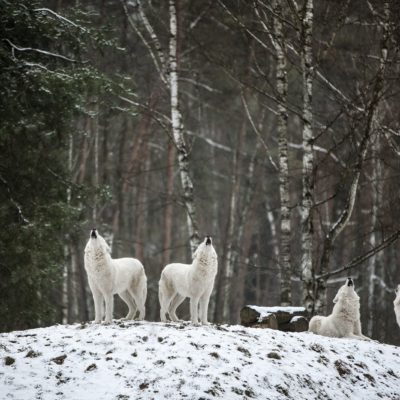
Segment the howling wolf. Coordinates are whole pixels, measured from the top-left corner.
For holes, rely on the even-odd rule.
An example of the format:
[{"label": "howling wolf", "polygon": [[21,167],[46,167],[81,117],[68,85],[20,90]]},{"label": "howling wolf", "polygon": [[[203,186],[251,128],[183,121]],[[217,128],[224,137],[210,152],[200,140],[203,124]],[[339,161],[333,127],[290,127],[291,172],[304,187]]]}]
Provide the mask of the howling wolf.
[{"label": "howling wolf", "polygon": [[396,297],[394,301],[393,300],[394,305],[394,309],[396,317],[397,323],[399,326],[400,328],[400,284],[399,284],[396,289]]},{"label": "howling wolf", "polygon": [[139,313],[139,319],[144,319],[145,315],[145,304],[147,293],[147,280],[143,266],[139,260],[132,258],[111,259],[110,249],[103,237],[101,237],[94,228],[90,233],[90,237],[85,249],[84,264],[88,277],[89,285],[93,295],[95,310],[95,322],[100,323],[104,314],[103,299],[105,302],[105,323],[111,323],[113,314],[113,295],[117,293],[128,306],[129,311],[125,319],[134,319],[138,307]]},{"label": "howling wolf", "polygon": [[360,304],[359,297],[354,289],[354,284],[352,279],[348,278],[346,282],[339,290],[333,301],[335,304],[331,315],[326,317],[322,316],[314,316],[311,320],[309,326],[309,331],[325,336],[341,338],[350,338],[366,340],[370,340],[369,338],[363,335],[361,331],[360,312]]},{"label": "howling wolf", "polygon": [[176,310],[186,297],[190,297],[190,306],[191,320],[194,324],[198,324],[199,320],[203,324],[208,324],[207,317],[209,299],[212,291],[217,270],[217,255],[212,244],[212,239],[208,235],[195,251],[192,264],[185,264],[175,263],[169,264],[163,269],[159,283],[159,299],[161,307],[160,314],[161,321],[166,321],[166,315],[167,311],[172,321],[178,321],[176,314]]}]

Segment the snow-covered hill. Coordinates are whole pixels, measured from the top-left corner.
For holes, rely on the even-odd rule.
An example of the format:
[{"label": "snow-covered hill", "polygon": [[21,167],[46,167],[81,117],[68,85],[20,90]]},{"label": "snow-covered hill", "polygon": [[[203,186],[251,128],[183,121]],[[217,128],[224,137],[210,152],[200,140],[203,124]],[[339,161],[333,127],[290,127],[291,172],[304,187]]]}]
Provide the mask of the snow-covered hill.
[{"label": "snow-covered hill", "polygon": [[305,399],[309,400],[316,399],[400,399],[400,348],[373,342],[326,338],[307,333],[294,334],[235,326],[219,326],[197,327],[187,324],[166,324],[146,322],[117,322],[109,326],[91,325],[69,325],[0,334],[0,399],[70,399],[74,400],[171,399]]}]

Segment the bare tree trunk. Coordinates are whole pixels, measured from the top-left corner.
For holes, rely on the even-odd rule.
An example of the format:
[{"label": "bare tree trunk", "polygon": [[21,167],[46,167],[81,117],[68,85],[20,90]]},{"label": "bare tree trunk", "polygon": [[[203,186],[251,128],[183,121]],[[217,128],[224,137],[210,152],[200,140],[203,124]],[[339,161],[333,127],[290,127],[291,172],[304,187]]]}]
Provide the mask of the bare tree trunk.
[{"label": "bare tree trunk", "polygon": [[164,230],[163,253],[163,266],[167,265],[170,261],[171,253],[172,238],[173,216],[173,197],[174,175],[174,164],[176,153],[174,144],[170,141],[168,142],[167,170],[166,197],[166,202],[164,214]]},{"label": "bare tree trunk", "polygon": [[282,14],[281,1],[275,2],[275,12],[277,16],[274,17],[274,39],[273,43],[276,51],[276,84],[278,96],[278,102],[277,109],[278,113],[277,120],[277,126],[279,141],[279,181],[280,203],[280,241],[279,258],[280,280],[281,285],[280,298],[281,305],[286,306],[291,305],[291,277],[292,273],[291,269],[290,252],[291,220],[289,182],[288,149],[288,137],[287,125],[288,121],[287,104],[287,76],[286,67],[285,44],[283,36],[283,28],[281,20]]},{"label": "bare tree trunk", "polygon": [[[91,128],[91,132],[94,136],[94,167],[93,184],[97,190],[100,183],[99,174],[99,123],[98,125],[99,111],[98,100],[96,96],[94,99],[94,115],[92,118]],[[96,194],[93,200],[92,219],[93,223],[96,224],[98,215],[97,214],[97,204],[98,202]]]},{"label": "bare tree trunk", "polygon": [[224,274],[224,290],[223,313],[223,321],[229,321],[230,307],[232,299],[232,280],[234,269],[234,262],[236,258],[236,248],[237,242],[234,237],[237,230],[237,216],[239,199],[241,182],[240,174],[241,168],[241,155],[240,153],[243,147],[246,130],[246,124],[245,115],[242,124],[238,132],[236,148],[233,157],[231,181],[231,193],[226,242],[226,249],[225,262],[223,266]]},{"label": "bare tree trunk", "polygon": [[[382,204],[383,184],[382,179],[383,177],[381,160],[379,159],[380,153],[380,136],[377,136],[376,140],[372,148],[372,158],[373,162],[371,179],[372,201],[371,226],[372,230],[370,237],[370,247],[373,248],[378,244],[378,216],[379,208]],[[378,276],[378,271],[380,271],[382,263],[382,253],[380,252],[370,258],[368,265],[368,290],[367,307],[368,311],[367,334],[370,338],[372,336],[374,327],[374,307],[376,295],[375,291],[376,283],[376,278],[384,278]]]},{"label": "bare tree trunk", "polygon": [[239,323],[239,310],[244,304],[245,292],[245,280],[248,267],[246,262],[243,261],[244,235],[245,227],[251,203],[255,189],[255,180],[256,160],[260,147],[260,143],[258,140],[249,163],[246,176],[245,191],[241,204],[240,213],[238,216],[236,247],[232,254],[232,262],[234,269],[234,276],[238,278],[232,282],[231,292],[230,309],[230,319],[231,323]]},{"label": "bare tree trunk", "polygon": [[[139,185],[139,191],[136,197],[137,204],[136,209],[136,221],[134,229],[135,253],[135,257],[143,262],[145,253],[144,255],[143,243],[146,243],[145,237],[145,233],[144,229],[146,225],[146,207],[145,207],[147,195],[147,191],[148,171],[150,167],[150,158],[151,154],[148,148],[148,141],[145,141],[142,147],[141,154],[141,164],[143,167],[140,172]],[[147,138],[148,134],[147,132],[146,136]]]},{"label": "bare tree trunk", "polygon": [[[68,276],[70,272],[70,259],[69,261],[70,253],[70,246],[71,246],[69,233],[65,238],[64,253],[64,257],[65,263],[63,269],[62,294],[62,323],[64,324],[68,323]],[[68,170],[72,178],[73,156],[73,136],[70,132],[69,138],[68,157]],[[71,195],[72,193],[70,185],[67,190],[67,204],[70,205],[71,201]]]},{"label": "bare tree trunk", "polygon": [[170,20],[169,60],[169,76],[170,90],[171,110],[172,130],[173,136],[177,150],[178,160],[178,164],[183,192],[183,196],[187,217],[187,224],[192,255],[199,244],[198,224],[197,219],[193,192],[194,190],[193,183],[190,174],[189,156],[183,133],[183,123],[179,105],[179,96],[178,75],[177,60],[178,56],[177,39],[178,32],[177,15],[177,4],[178,0],[169,0]]},{"label": "bare tree trunk", "polygon": [[312,215],[314,190],[313,175],[314,164],[313,145],[313,131],[312,124],[313,120],[312,103],[313,79],[312,31],[313,27],[313,0],[305,0],[304,12],[302,20],[301,39],[302,46],[301,57],[301,61],[303,92],[303,108],[302,112],[303,126],[303,163],[302,176],[303,184],[301,210],[300,212],[302,229],[301,236],[301,254],[302,252],[301,266],[303,285],[303,303],[309,313],[312,313],[314,308],[313,277],[314,272],[313,265],[313,230]]}]

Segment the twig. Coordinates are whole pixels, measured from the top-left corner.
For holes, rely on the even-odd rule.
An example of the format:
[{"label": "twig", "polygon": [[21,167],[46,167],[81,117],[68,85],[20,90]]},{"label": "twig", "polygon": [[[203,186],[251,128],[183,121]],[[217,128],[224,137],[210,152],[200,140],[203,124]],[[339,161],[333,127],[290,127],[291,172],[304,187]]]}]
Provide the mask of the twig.
[{"label": "twig", "polygon": [[392,244],[398,240],[400,236],[400,230],[398,230],[384,240],[377,246],[360,256],[356,257],[352,260],[346,265],[340,268],[330,272],[317,276],[316,279],[325,279],[331,276],[336,275],[355,267],[372,257],[376,254]]}]

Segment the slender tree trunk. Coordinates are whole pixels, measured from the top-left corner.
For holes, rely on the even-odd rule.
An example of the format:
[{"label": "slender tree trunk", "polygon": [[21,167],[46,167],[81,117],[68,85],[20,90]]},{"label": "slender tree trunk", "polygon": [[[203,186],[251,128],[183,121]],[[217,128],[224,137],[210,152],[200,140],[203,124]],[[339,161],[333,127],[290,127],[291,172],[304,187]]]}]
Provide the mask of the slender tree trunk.
[{"label": "slender tree trunk", "polygon": [[314,308],[313,277],[314,273],[313,264],[313,227],[312,216],[314,188],[313,177],[314,162],[313,147],[313,130],[312,126],[313,118],[312,106],[313,74],[312,37],[313,21],[313,0],[305,0],[304,12],[302,20],[301,43],[302,41],[301,61],[303,92],[303,108],[302,112],[303,126],[303,162],[302,175],[303,185],[301,209],[301,223],[302,227],[301,238],[301,254],[302,252],[301,266],[303,285],[303,303],[309,313],[313,312]]},{"label": "slender tree trunk", "polygon": [[245,116],[243,116],[243,121],[237,136],[237,145],[233,157],[231,181],[231,193],[226,242],[226,249],[225,262],[223,266],[224,274],[224,291],[223,314],[223,321],[230,321],[230,305],[232,301],[232,279],[235,265],[237,240],[235,238],[235,234],[237,231],[237,219],[238,207],[241,183],[240,173],[241,169],[241,155],[240,153],[243,147],[246,130],[246,123]]},{"label": "slender tree trunk", "polygon": [[173,216],[173,197],[174,175],[175,166],[174,163],[176,155],[175,146],[169,139],[168,143],[167,170],[166,195],[166,203],[164,213],[164,230],[163,253],[163,266],[167,265],[170,261],[171,253],[172,238]]},{"label": "slender tree trunk", "polygon": [[[91,128],[91,132],[94,136],[94,167],[93,184],[97,191],[100,183],[99,174],[99,122],[98,124],[99,112],[98,100],[96,96],[94,99],[94,109],[95,114],[92,119]],[[98,216],[97,207],[98,200],[97,199],[97,195],[95,195],[93,200],[92,219],[93,223],[96,225]]]},{"label": "slender tree trunk", "polygon": [[[62,294],[62,323],[64,324],[68,323],[68,278],[70,266],[70,247],[71,245],[70,240],[70,236],[68,233],[65,238],[64,253],[64,257],[65,263],[63,269]],[[73,155],[73,147],[74,143],[72,134],[69,135],[68,156],[68,171],[72,179]],[[70,205],[71,201],[71,194],[72,196],[71,185],[67,189],[67,204]]]},{"label": "slender tree trunk", "polygon": [[[380,136],[377,136],[376,140],[372,148],[372,160],[373,160],[371,181],[372,201],[371,223],[372,231],[370,235],[370,247],[373,248],[379,243],[378,225],[378,216],[379,208],[382,204],[383,184],[382,180],[383,176],[382,171],[382,165],[380,159]],[[384,278],[377,275],[381,268],[382,258],[382,251],[370,258],[368,265],[368,290],[367,307],[368,311],[367,334],[370,338],[373,334],[375,315],[374,308],[376,296],[375,290],[376,284],[376,278]]]},{"label": "slender tree trunk", "polygon": [[170,92],[171,110],[172,130],[173,136],[177,150],[179,170],[183,193],[183,198],[187,216],[187,224],[192,256],[199,243],[198,225],[194,197],[194,189],[192,180],[190,176],[190,171],[189,156],[183,133],[183,123],[179,103],[179,96],[178,75],[177,60],[178,56],[177,39],[178,32],[177,27],[177,4],[178,0],[169,0],[170,22],[169,59],[169,74]]},{"label": "slender tree trunk", "polygon": [[280,299],[281,305],[286,306],[291,305],[291,277],[292,273],[291,268],[290,253],[291,219],[289,185],[288,144],[288,137],[287,125],[288,121],[287,104],[287,76],[286,67],[285,44],[282,32],[283,28],[281,20],[282,14],[281,1],[275,3],[275,12],[277,15],[274,19],[274,45],[276,53],[276,84],[278,96],[278,104],[277,109],[278,113],[277,120],[277,126],[279,141],[279,182],[280,204],[280,236],[279,263],[281,288]]},{"label": "slender tree trunk", "polygon": [[[141,151],[141,164],[144,166],[140,172],[139,185],[139,191],[136,197],[137,204],[136,209],[136,221],[134,229],[135,253],[135,257],[143,262],[145,254],[144,255],[143,243],[145,243],[146,231],[144,228],[147,226],[146,221],[146,207],[145,207],[147,195],[148,177],[148,171],[150,167],[151,159],[150,160],[151,154],[148,148],[148,141],[145,142]],[[146,137],[149,135],[147,133]]]},{"label": "slender tree trunk", "polygon": [[245,280],[248,268],[247,263],[242,260],[244,243],[244,233],[249,211],[255,188],[255,169],[256,160],[260,147],[260,143],[258,140],[248,166],[245,183],[245,192],[242,200],[240,209],[241,211],[238,216],[236,245],[237,249],[232,253],[232,263],[234,267],[234,276],[238,278],[233,280],[232,285],[230,305],[230,319],[231,323],[239,323],[239,310],[244,305],[245,293]]}]

